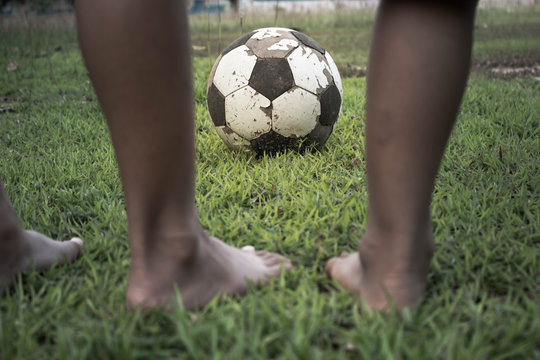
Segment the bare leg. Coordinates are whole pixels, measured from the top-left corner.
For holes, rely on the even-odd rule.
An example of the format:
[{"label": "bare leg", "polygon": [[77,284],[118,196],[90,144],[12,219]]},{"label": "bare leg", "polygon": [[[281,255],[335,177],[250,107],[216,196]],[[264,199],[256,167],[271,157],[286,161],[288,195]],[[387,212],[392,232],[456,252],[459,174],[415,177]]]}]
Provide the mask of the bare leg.
[{"label": "bare leg", "polygon": [[52,240],[44,235],[33,231],[25,230],[19,224],[14,211],[1,183],[0,184],[0,295],[4,291],[5,287],[9,285],[15,275],[21,272],[33,269],[45,269],[56,263],[62,263],[73,260],[82,250],[82,240],[74,238],[69,241],[61,242]]},{"label": "bare leg", "polygon": [[76,2],[80,43],[88,70],[108,122],[119,165],[126,201],[131,252],[131,266],[127,297],[128,304],[151,306],[162,304],[174,297],[174,286],[178,287],[187,308],[204,305],[217,295],[241,293],[247,289],[246,279],[255,282],[267,280],[268,276],[280,274],[281,265],[290,266],[288,260],[276,254],[231,248],[217,239],[209,237],[200,227],[194,202],[195,154],[191,62],[186,7],[183,1],[107,0],[79,0]]},{"label": "bare leg", "polygon": [[401,1],[383,0],[378,11],[369,61],[367,92],[367,163],[369,202],[367,228],[360,245],[359,254],[345,254],[328,262],[327,270],[339,283],[357,293],[371,306],[377,309],[386,308],[389,296],[397,307],[416,308],[422,299],[433,248],[433,238],[429,208],[436,174],[464,92],[469,69],[475,6],[475,1]]}]

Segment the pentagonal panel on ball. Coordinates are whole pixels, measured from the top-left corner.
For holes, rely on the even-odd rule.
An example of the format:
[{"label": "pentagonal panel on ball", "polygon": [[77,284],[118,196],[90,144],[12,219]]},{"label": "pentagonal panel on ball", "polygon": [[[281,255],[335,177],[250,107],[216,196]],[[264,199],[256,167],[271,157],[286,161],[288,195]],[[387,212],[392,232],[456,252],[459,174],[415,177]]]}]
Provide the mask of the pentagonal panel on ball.
[{"label": "pentagonal panel on ball", "polygon": [[221,56],[225,55],[235,48],[245,44],[255,32],[255,31],[252,32],[244,35],[238,38],[234,41],[222,51]]},{"label": "pentagonal panel on ball", "polygon": [[328,64],[325,57],[317,51],[305,46],[300,46],[287,56],[294,78],[295,84],[315,94],[321,94],[326,88],[333,80],[329,65]]},{"label": "pentagonal panel on ball", "polygon": [[313,130],[317,123],[317,119],[321,110],[319,101],[317,96],[301,88],[295,87],[294,89],[283,94],[273,101],[272,122],[272,128],[275,132],[287,137],[302,137],[307,135]]},{"label": "pentagonal panel on ball", "polygon": [[207,90],[207,104],[211,119],[215,126],[223,126],[226,124],[225,113],[225,98],[213,83]]},{"label": "pentagonal panel on ball", "polygon": [[299,45],[299,41],[291,33],[289,29],[279,28],[267,28],[256,31],[246,43],[246,45],[252,50],[254,54],[260,58],[280,58],[284,57]]},{"label": "pentagonal panel on ball", "polygon": [[336,64],[335,63],[329,52],[326,52],[325,55],[328,65],[329,63],[330,70],[332,74],[334,82],[336,86],[339,91],[341,97],[343,97],[343,89],[342,82],[339,71]]},{"label": "pentagonal panel on ball", "polygon": [[268,132],[271,128],[271,120],[272,104],[270,100],[249,86],[243,88],[232,93],[225,98],[225,113],[227,125],[236,133],[247,140],[251,140],[264,133]]},{"label": "pentagonal panel on ball", "polygon": [[239,89],[247,85],[253,69],[258,58],[244,45],[241,45],[224,55],[218,65],[215,72],[213,82],[221,93],[226,96]]},{"label": "pentagonal panel on ball", "polygon": [[258,59],[255,65],[248,84],[254,89],[262,94],[271,101],[272,101],[280,95],[289,90],[294,86],[294,78],[288,63],[286,59],[280,58],[266,58],[262,59]]},{"label": "pentagonal panel on ball", "polygon": [[314,145],[319,148],[323,146],[326,142],[330,136],[333,130],[333,126],[325,126],[319,123],[318,123],[312,132],[307,136],[307,140],[309,143]]},{"label": "pentagonal panel on ball", "polygon": [[340,93],[336,85],[332,84],[320,97],[321,111],[321,115],[319,121],[322,125],[327,126],[333,126],[339,117],[342,101]]},{"label": "pentagonal panel on ball", "polygon": [[305,45],[318,51],[322,54],[324,55],[326,51],[325,50],[320,44],[310,37],[303,33],[296,31],[292,30],[291,32],[293,36],[294,36],[301,42]]}]

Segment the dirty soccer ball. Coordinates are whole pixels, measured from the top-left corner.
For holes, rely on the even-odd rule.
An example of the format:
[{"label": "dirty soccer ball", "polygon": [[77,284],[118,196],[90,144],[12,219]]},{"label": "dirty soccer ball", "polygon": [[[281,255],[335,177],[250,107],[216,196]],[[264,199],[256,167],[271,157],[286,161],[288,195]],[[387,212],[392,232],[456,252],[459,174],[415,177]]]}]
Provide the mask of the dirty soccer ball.
[{"label": "dirty soccer ball", "polygon": [[285,28],[264,28],[252,32],[237,39],[224,50],[215,62],[209,78],[207,92],[207,104],[211,118],[219,135],[230,148],[240,150],[252,150],[260,154],[265,152],[272,153],[287,149],[301,150],[309,146],[317,148],[323,145],[331,134],[340,113],[342,101],[342,84],[338,70],[330,54],[315,41],[303,33]]}]

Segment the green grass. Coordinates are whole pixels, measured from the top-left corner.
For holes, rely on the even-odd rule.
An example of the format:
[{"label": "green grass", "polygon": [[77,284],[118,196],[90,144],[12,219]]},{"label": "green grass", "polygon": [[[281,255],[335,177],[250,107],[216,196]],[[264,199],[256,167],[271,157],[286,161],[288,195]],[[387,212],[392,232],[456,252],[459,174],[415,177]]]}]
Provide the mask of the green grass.
[{"label": "green grass", "polygon": [[[540,359],[540,240],[540,83],[531,76],[502,79],[482,73],[473,74],[440,172],[432,206],[437,245],[424,302],[416,312],[399,314],[359,313],[354,299],[324,276],[323,267],[328,257],[356,248],[366,223],[366,188],[363,146],[365,79],[344,78],[345,97],[342,117],[323,151],[303,154],[287,153],[269,158],[228,151],[213,129],[204,104],[206,80],[214,59],[214,41],[225,45],[241,33],[234,19],[224,19],[221,40],[212,26],[209,54],[194,59],[197,138],[197,172],[196,197],[203,226],[233,246],[248,244],[289,255],[297,268],[261,289],[251,289],[245,297],[215,301],[199,312],[187,313],[180,309],[170,314],[155,310],[145,314],[127,312],[123,304],[129,264],[126,219],[123,197],[107,129],[79,56],[74,29],[59,27],[47,30],[23,27],[0,32],[0,144],[0,176],[23,225],[60,239],[78,235],[86,240],[85,254],[71,265],[19,276],[11,289],[0,300],[0,359],[127,359],[131,358],[230,359],[338,359]],[[500,11],[479,14],[478,25],[489,21],[488,27],[477,26],[476,59],[502,58],[517,48],[538,63],[537,40],[540,17],[537,9],[519,12],[519,23],[514,23],[517,14]],[[322,24],[316,15],[297,20],[297,26],[324,44],[329,43],[339,65],[365,65],[372,15],[333,15]],[[205,17],[192,22],[194,43],[209,36]],[[273,25],[274,19],[244,19],[243,27]],[[11,58],[20,66],[13,72],[4,71]],[[294,26],[293,19],[278,18],[278,26]],[[485,50],[488,41],[495,50]],[[496,37],[488,29],[498,28]],[[356,24],[359,32],[347,28]]]}]

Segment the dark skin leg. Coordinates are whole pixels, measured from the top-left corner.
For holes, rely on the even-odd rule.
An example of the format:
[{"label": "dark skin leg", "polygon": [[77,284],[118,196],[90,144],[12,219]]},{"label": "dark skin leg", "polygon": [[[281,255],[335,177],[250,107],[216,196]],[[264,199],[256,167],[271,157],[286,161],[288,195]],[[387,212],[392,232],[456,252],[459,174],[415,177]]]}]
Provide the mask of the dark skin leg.
[{"label": "dark skin leg", "polygon": [[[132,259],[128,299],[129,304],[158,305],[171,298],[175,284],[179,288],[187,308],[203,305],[220,293],[235,294],[246,290],[246,279],[258,281],[279,273],[280,265],[291,266],[283,257],[269,253],[235,249],[207,236],[199,225],[193,200],[194,153],[191,90],[186,22],[170,17],[186,8],[162,3],[146,8],[144,2],[106,4],[78,1],[79,27],[85,58],[109,124],[118,159],[127,202]],[[369,205],[368,228],[357,253],[330,260],[326,268],[336,280],[362,297],[369,305],[380,309],[386,307],[388,294],[398,307],[416,307],[421,299],[433,245],[429,208],[434,179],[461,100],[468,72],[474,4],[454,5],[386,1],[380,7],[370,61],[368,88],[368,150]],[[39,263],[26,254],[54,254],[41,264],[46,267],[51,260],[70,259],[80,251],[80,241],[74,241],[66,248],[47,238],[22,230],[17,223],[4,191],[0,195],[0,254],[13,254],[0,262],[0,287],[15,273],[24,270],[20,264]]]},{"label": "dark skin leg", "polygon": [[6,288],[17,274],[23,272],[34,269],[39,270],[48,268],[55,263],[63,264],[62,263],[71,261],[79,255],[82,250],[83,243],[81,239],[74,238],[69,241],[62,242],[53,240],[42,234],[32,231],[23,229],[18,221],[14,210],[7,196],[1,183],[0,184],[0,295]]},{"label": "dark skin leg", "polygon": [[128,305],[157,306],[174,299],[177,286],[187,309],[205,305],[218,294],[240,294],[248,288],[247,280],[254,282],[268,281],[269,276],[278,275],[282,268],[290,268],[290,262],[281,256],[267,252],[233,248],[210,236],[200,227],[194,200],[195,154],[191,62],[186,6],[183,1],[109,0],[78,0],[76,4],[80,44],[89,73],[109,126],[119,166],[126,202],[131,253],[131,264],[127,298]]},{"label": "dark skin leg", "polygon": [[387,309],[389,296],[398,308],[417,308],[422,298],[433,250],[433,234],[431,226],[430,205],[435,178],[464,93],[470,65],[473,26],[476,3],[467,1],[445,2],[383,0],[379,7],[370,54],[367,79],[367,161],[369,202],[367,228],[360,245],[359,253],[347,254],[329,260],[326,268],[328,273],[342,285],[361,297],[367,304],[376,309]]}]

